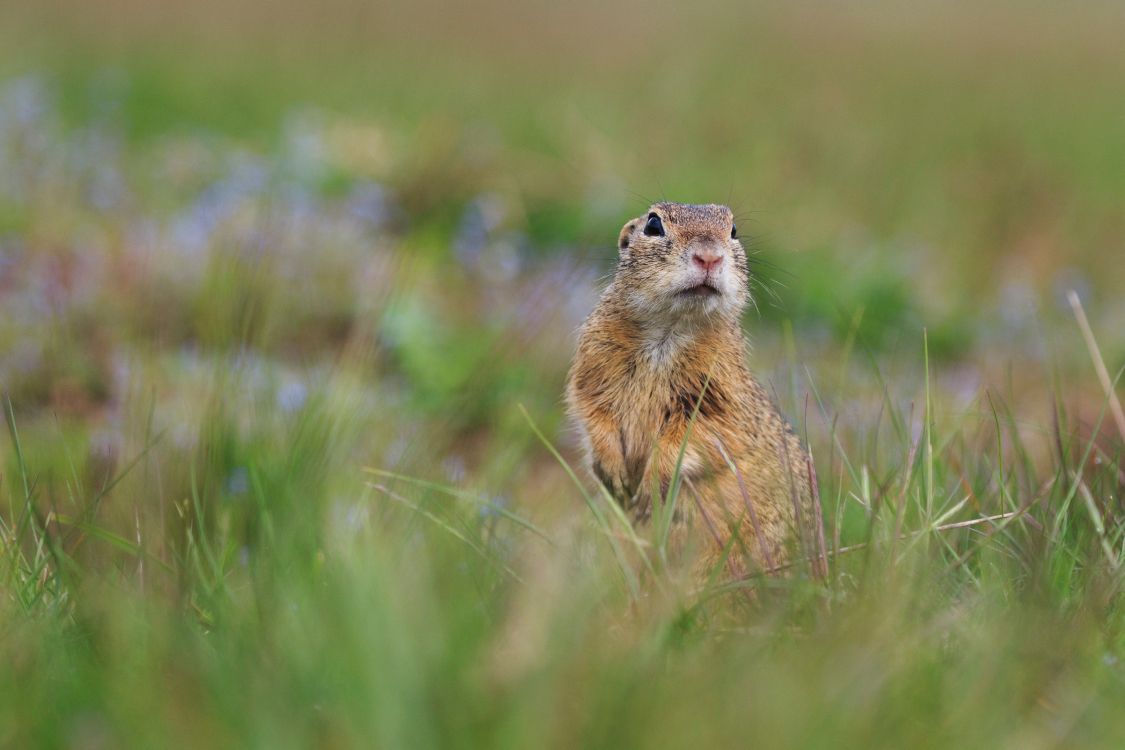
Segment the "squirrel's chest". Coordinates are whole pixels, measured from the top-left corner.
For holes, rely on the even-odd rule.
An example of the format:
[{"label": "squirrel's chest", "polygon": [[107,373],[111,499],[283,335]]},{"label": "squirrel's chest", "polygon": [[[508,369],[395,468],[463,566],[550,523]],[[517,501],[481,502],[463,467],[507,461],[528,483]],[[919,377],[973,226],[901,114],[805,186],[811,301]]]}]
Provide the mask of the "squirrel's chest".
[{"label": "squirrel's chest", "polygon": [[645,451],[649,449],[654,441],[675,427],[676,416],[670,391],[661,384],[637,382],[626,399],[621,399],[616,405],[616,420],[620,426],[623,441],[630,452]]},{"label": "squirrel's chest", "polygon": [[[681,371],[668,368],[662,369],[638,367],[633,377],[622,384],[624,392],[614,402],[622,451],[628,456],[638,458],[651,456],[654,451],[678,453],[687,432],[689,424],[693,424],[692,433],[697,437],[709,431],[713,419],[717,416],[720,390],[717,384]],[[688,453],[694,453],[689,446]]]}]

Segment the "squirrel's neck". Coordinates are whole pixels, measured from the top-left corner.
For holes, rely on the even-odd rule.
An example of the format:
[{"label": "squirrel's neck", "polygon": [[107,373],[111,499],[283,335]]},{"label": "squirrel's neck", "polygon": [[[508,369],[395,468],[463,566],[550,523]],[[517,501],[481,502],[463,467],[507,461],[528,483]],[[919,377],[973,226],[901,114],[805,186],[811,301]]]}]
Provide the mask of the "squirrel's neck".
[{"label": "squirrel's neck", "polygon": [[625,339],[638,354],[642,355],[657,367],[672,367],[689,360],[694,364],[733,352],[739,353],[739,362],[745,342],[739,322],[726,316],[716,316],[710,319],[694,319],[687,317],[655,321],[651,319],[642,321],[625,309],[617,308],[611,314],[626,333]]}]

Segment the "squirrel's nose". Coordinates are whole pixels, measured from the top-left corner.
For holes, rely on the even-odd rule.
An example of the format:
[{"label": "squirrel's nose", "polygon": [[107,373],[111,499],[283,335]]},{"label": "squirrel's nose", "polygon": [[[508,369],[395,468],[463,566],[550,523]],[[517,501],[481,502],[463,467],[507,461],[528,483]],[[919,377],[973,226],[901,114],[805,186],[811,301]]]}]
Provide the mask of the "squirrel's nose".
[{"label": "squirrel's nose", "polygon": [[712,248],[704,248],[693,251],[692,262],[706,273],[708,273],[719,268],[723,261],[723,254]]}]

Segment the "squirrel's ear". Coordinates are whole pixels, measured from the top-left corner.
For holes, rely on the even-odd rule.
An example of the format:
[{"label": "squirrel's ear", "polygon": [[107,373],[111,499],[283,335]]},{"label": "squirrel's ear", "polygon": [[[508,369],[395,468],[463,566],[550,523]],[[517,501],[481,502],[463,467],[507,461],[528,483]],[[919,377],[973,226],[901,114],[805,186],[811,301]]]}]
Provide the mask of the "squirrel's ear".
[{"label": "squirrel's ear", "polygon": [[624,225],[619,235],[618,246],[619,254],[623,257],[628,255],[633,232],[637,226],[635,220]]}]

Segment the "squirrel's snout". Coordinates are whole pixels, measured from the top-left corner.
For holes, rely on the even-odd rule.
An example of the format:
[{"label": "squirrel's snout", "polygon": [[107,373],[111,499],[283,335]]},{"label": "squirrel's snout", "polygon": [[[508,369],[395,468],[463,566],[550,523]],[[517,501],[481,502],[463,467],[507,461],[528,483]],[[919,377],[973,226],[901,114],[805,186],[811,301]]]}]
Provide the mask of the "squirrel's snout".
[{"label": "squirrel's snout", "polygon": [[724,256],[721,252],[713,248],[702,248],[694,251],[692,255],[692,262],[705,273],[709,273],[719,268],[723,262]]}]

